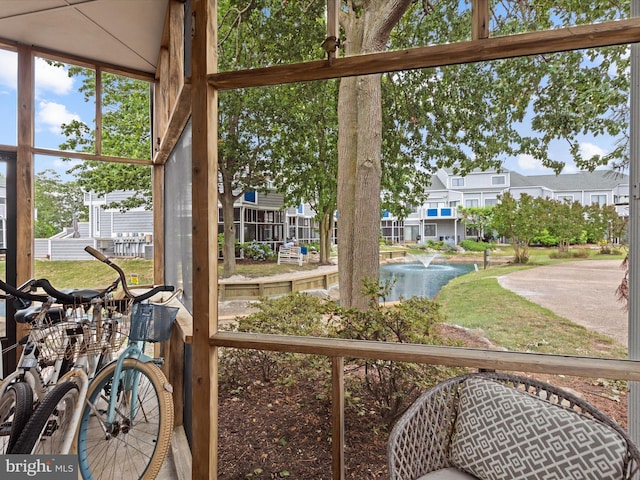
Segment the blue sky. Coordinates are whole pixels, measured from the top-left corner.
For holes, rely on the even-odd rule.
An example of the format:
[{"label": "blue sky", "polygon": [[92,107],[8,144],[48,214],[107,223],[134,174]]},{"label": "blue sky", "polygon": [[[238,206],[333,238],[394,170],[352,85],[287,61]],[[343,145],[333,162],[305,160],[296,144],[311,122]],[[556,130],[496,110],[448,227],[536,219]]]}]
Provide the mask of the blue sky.
[{"label": "blue sky", "polygon": [[[60,125],[75,119],[81,120],[91,125],[95,116],[94,105],[83,101],[82,96],[78,91],[79,80],[68,77],[64,69],[49,65],[41,59],[36,59],[35,68],[35,143],[37,147],[58,149],[65,138],[60,132]],[[17,139],[16,113],[17,109],[16,89],[17,75],[16,53],[0,49],[0,118],[0,144],[16,145]],[[64,162],[60,159],[43,156],[36,156],[36,172],[49,168],[65,170],[71,166],[71,162]]]},{"label": "blue sky", "polygon": [[[59,129],[61,124],[76,119],[92,125],[95,115],[93,103],[84,102],[78,90],[81,81],[77,78],[69,78],[64,69],[49,65],[41,59],[36,59],[35,68],[36,85],[35,94],[35,140],[38,147],[58,149],[60,144],[65,140]],[[17,72],[16,53],[0,50],[0,126],[0,144],[16,145],[16,92]],[[506,159],[503,167],[527,175],[549,174],[553,172],[549,169],[543,168],[539,162],[527,155]],[[595,154],[604,155],[613,149],[617,139],[605,136],[584,136],[579,139],[581,150],[588,156]],[[578,170],[570,159],[568,143],[562,141],[553,142],[550,152],[551,158],[567,162],[562,173],[574,173]],[[62,172],[70,167],[70,163],[44,156],[36,156],[36,173],[47,168],[52,168]],[[523,129],[529,128],[525,122]]]}]

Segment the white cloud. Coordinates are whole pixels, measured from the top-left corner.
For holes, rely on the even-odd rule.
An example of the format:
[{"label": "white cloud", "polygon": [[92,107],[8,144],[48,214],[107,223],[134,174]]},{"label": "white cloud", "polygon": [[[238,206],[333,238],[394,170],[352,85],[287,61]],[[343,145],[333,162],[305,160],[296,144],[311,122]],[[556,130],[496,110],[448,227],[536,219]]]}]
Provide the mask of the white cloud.
[{"label": "white cloud", "polygon": [[[66,70],[62,67],[57,67],[49,64],[40,58],[35,58],[35,75],[36,97],[45,92],[49,92],[58,95],[67,95],[73,88],[73,79],[68,76]],[[17,90],[17,54],[14,52],[0,49],[0,85],[7,87],[13,90]]]},{"label": "white cloud", "polygon": [[590,158],[595,155],[604,156],[607,152],[600,147],[594,144],[588,142],[584,142],[580,144],[579,149],[580,153],[583,158]]},{"label": "white cloud", "polygon": [[54,66],[49,64],[41,58],[36,58],[35,63],[35,73],[36,95],[39,99],[40,94],[46,92],[50,92],[57,95],[66,95],[73,89],[73,79],[69,77],[66,71],[63,67]]},{"label": "white cloud", "polygon": [[580,172],[580,170],[572,163],[567,163],[563,168],[561,173],[566,174],[571,174]]},{"label": "white cloud", "polygon": [[528,154],[522,154],[517,157],[517,163],[519,168],[523,170],[535,170],[544,168],[541,162],[533,157],[532,155]]},{"label": "white cloud", "polygon": [[56,171],[60,171],[62,170],[66,171],[82,163],[82,160],[74,159],[67,160],[63,160],[60,158],[54,160],[53,164],[55,167]]},{"label": "white cloud", "polygon": [[17,53],[0,49],[0,85],[6,86],[13,90],[17,89]]},{"label": "white cloud", "polygon": [[65,105],[60,104],[53,102],[39,101],[36,119],[36,123],[39,125],[43,125],[52,133],[60,135],[61,133],[60,128],[61,124],[68,123],[73,120],[80,120],[80,116],[72,113],[68,111]]}]

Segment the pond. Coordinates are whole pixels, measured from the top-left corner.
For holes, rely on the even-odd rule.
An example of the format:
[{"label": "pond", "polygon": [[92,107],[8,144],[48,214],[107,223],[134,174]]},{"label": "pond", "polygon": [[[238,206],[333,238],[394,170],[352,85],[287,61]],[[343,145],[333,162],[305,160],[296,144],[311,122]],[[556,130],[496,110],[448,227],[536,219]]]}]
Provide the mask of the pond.
[{"label": "pond", "polygon": [[432,298],[452,279],[475,270],[477,264],[469,263],[452,263],[442,262],[440,258],[431,256],[415,257],[415,262],[385,264],[380,266],[380,282],[394,281],[393,289],[385,301],[395,301],[404,298],[410,298],[415,296]]}]

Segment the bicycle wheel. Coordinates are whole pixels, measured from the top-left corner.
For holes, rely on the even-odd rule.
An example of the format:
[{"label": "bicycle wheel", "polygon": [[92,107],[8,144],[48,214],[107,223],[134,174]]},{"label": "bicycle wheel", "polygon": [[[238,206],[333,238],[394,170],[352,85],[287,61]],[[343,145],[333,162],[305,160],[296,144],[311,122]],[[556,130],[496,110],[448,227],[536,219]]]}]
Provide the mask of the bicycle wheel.
[{"label": "bicycle wheel", "polygon": [[72,421],[74,409],[79,408],[77,404],[79,395],[78,387],[74,381],[65,381],[56,385],[46,396],[34,411],[14,447],[11,453],[20,454],[65,454],[69,452],[62,451],[62,446],[67,436],[75,434],[75,426]]},{"label": "bicycle wheel", "polygon": [[[78,457],[80,470],[84,479],[151,479],[156,477],[166,456],[169,447],[173,425],[173,402],[167,380],[159,368],[155,364],[141,362],[134,359],[126,359],[123,364],[122,374],[117,385],[112,384],[116,363],[112,363],[99,372],[89,386],[86,402],[81,418],[78,433]],[[114,423],[107,425],[106,420],[110,394],[117,396]],[[132,398],[137,390],[137,401],[132,405]],[[127,386],[127,379],[134,379],[132,383],[134,387]]]},{"label": "bicycle wheel", "polygon": [[31,416],[33,404],[33,392],[29,384],[25,382],[18,382],[7,387],[7,389],[0,399],[0,455],[13,453],[12,451],[20,435]]}]

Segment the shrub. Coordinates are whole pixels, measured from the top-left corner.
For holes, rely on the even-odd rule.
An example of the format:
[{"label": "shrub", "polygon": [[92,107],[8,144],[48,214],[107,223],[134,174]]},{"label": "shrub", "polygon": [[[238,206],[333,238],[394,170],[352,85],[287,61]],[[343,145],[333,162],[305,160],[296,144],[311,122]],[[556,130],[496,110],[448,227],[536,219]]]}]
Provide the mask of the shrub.
[{"label": "shrub", "polygon": [[536,236],[532,239],[532,244],[547,247],[552,247],[558,245],[558,237],[549,234],[548,230],[544,229],[540,235]]},{"label": "shrub", "polygon": [[[378,298],[384,298],[388,293],[389,285],[381,285],[375,282],[366,282],[363,288],[371,299],[369,309],[365,311],[341,309],[339,314],[340,320],[336,333],[341,338],[406,343],[431,344],[443,344],[442,339],[433,331],[433,327],[444,319],[441,313],[439,304],[427,298],[415,297],[390,306],[383,306],[378,303]],[[375,403],[385,423],[390,426],[425,388],[452,374],[451,370],[436,366],[379,360],[352,360],[359,373],[350,378],[349,387],[364,395],[369,395]]]},{"label": "shrub", "polygon": [[445,245],[443,241],[438,241],[428,240],[426,244],[428,248],[435,250],[441,250],[445,249]]},{"label": "shrub", "polygon": [[259,260],[264,261],[272,259],[275,257],[274,253],[272,249],[268,244],[253,241],[251,242],[243,243],[241,247],[244,253],[244,257],[253,260]]},{"label": "shrub", "polygon": [[[434,326],[443,320],[439,304],[426,298],[415,297],[390,306],[379,305],[378,299],[388,296],[390,284],[380,285],[377,281],[365,282],[365,290],[371,301],[368,311],[346,309],[327,299],[319,299],[303,293],[295,293],[278,298],[263,298],[257,306],[260,311],[239,319],[237,330],[245,332],[303,336],[336,336],[342,338],[408,343],[444,344],[443,340],[434,332]],[[386,423],[390,425],[425,388],[460,371],[436,366],[377,360],[346,359],[348,375],[345,381],[347,398],[367,400],[374,403]],[[330,377],[330,366],[328,357],[236,349],[221,349],[220,376],[222,383],[240,392],[242,385],[250,385],[258,376],[263,382],[277,381],[289,383],[296,375],[315,379],[323,385]],[[362,409],[362,401],[347,403],[355,408]]]},{"label": "shrub", "polygon": [[571,251],[571,254],[573,258],[589,258],[589,251],[585,248],[578,248]]},{"label": "shrub", "polygon": [[[304,336],[326,336],[328,330],[327,315],[331,310],[333,304],[304,293],[295,293],[277,298],[262,298],[256,305],[259,311],[238,319],[237,330],[242,332]],[[223,380],[236,385],[247,384],[257,373],[266,382],[282,379],[311,363],[316,366],[310,372],[317,371],[317,365],[328,362],[325,357],[311,358],[313,357],[293,354],[275,353],[266,351],[233,349],[223,351],[220,361],[220,375]]]},{"label": "shrub", "polygon": [[475,240],[471,239],[465,239],[460,242],[460,246],[464,249],[468,251],[482,252],[488,249],[492,249],[492,244],[485,242],[479,242]]}]

